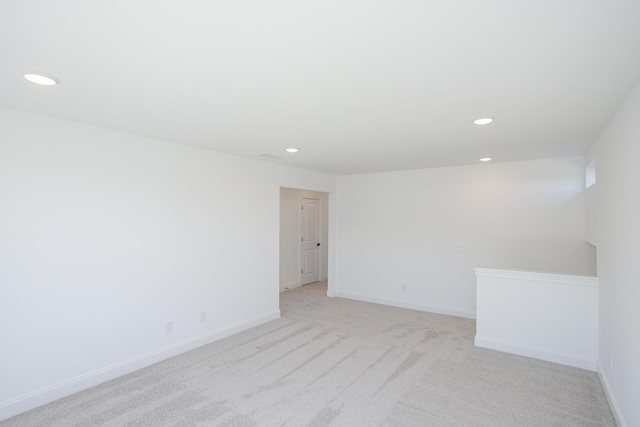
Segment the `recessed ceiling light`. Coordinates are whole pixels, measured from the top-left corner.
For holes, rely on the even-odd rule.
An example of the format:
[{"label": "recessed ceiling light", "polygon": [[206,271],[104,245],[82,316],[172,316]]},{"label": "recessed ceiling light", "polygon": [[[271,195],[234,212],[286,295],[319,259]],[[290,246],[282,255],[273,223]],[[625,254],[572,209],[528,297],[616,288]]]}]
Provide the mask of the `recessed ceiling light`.
[{"label": "recessed ceiling light", "polygon": [[481,118],[474,120],[474,122],[473,123],[477,125],[485,125],[489,124],[493,122],[493,118],[485,117],[487,118]]},{"label": "recessed ceiling light", "polygon": [[297,148],[287,148],[286,151],[290,153],[295,153],[299,151],[299,149]]},{"label": "recessed ceiling light", "polygon": [[492,158],[490,157],[485,157],[478,159],[483,162],[488,162],[492,160]]},{"label": "recessed ceiling light", "polygon": [[26,79],[32,82],[40,85],[51,86],[59,83],[61,81],[57,78],[49,74],[40,72],[30,71],[22,71],[21,73],[24,77]]}]

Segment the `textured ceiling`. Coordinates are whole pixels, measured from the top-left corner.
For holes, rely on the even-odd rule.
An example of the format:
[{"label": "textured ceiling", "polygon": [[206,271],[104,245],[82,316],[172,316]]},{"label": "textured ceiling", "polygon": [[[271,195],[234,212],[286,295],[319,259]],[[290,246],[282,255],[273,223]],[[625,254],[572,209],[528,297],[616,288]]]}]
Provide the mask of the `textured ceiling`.
[{"label": "textured ceiling", "polygon": [[[507,161],[584,154],[640,76],[640,2],[627,0],[487,1],[296,1],[126,0],[94,1],[6,0],[0,3],[0,105],[295,167],[341,174],[472,164],[484,155]],[[62,83],[54,87],[41,87],[25,81],[18,72],[25,69],[45,71],[58,77]],[[483,116],[495,116],[495,123],[485,127],[474,126],[471,120]],[[278,160],[256,157],[259,152],[283,157]],[[293,145],[302,151],[292,155],[283,150]]]}]

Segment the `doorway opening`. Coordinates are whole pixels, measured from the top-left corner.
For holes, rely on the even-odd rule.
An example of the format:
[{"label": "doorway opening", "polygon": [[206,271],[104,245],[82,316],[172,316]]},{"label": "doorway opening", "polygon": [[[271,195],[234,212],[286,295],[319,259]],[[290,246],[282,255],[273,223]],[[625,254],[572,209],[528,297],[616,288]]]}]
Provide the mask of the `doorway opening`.
[{"label": "doorway opening", "polygon": [[328,280],[328,211],[329,197],[328,193],[281,187],[280,195],[280,292],[309,284]]}]

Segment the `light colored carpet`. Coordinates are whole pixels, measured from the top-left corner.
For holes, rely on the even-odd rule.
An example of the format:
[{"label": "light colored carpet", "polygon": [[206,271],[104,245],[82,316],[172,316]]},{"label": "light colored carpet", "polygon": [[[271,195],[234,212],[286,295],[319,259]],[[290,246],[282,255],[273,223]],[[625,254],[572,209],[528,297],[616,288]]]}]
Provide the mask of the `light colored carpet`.
[{"label": "light colored carpet", "polygon": [[474,347],[475,321],[337,298],[326,298],[326,283],[317,283],[281,293],[282,318],[82,392],[2,422],[2,426],[422,426],[616,426],[597,375],[584,370]]}]

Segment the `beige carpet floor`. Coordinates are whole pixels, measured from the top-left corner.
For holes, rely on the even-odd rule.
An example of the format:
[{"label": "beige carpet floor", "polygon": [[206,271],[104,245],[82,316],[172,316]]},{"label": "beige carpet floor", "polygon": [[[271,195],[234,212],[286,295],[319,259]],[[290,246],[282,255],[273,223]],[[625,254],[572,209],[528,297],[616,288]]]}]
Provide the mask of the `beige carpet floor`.
[{"label": "beige carpet floor", "polygon": [[282,318],[87,390],[0,423],[4,426],[422,426],[616,426],[597,375],[589,371],[474,347],[475,321],[337,298],[326,298],[326,283],[321,282],[281,293]]}]

